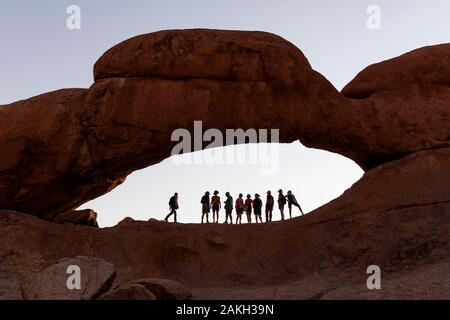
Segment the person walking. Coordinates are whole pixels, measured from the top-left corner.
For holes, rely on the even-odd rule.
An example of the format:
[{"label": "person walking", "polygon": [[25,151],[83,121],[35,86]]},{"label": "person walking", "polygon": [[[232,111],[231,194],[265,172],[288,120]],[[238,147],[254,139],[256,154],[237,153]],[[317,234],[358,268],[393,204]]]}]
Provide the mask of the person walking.
[{"label": "person walking", "polygon": [[230,224],[233,224],[232,217],[233,203],[233,199],[228,191],[227,193],[226,191],[226,201],[223,203],[226,205],[224,205],[226,216],[225,224],[228,224],[228,217],[230,220]]},{"label": "person walking", "polygon": [[286,204],[286,199],[283,193],[282,189],[281,189],[279,190],[278,191],[279,195],[278,196],[278,204],[281,216],[281,220],[284,220],[284,208]]},{"label": "person walking", "polygon": [[244,204],[243,195],[244,194],[240,193],[238,199],[236,199],[235,207],[236,211],[236,224],[241,224],[242,222],[242,216],[244,209]]},{"label": "person walking", "polygon": [[210,198],[209,196],[210,194],[208,190],[202,198],[201,197],[202,211],[202,216],[201,223],[204,223],[204,218],[206,215],[206,222],[209,223],[210,202]]},{"label": "person walking", "polygon": [[214,194],[211,199],[211,203],[213,215],[213,223],[218,223],[219,221],[219,212],[221,207],[221,203],[219,195],[218,197],[219,192],[217,190],[212,194]]},{"label": "person walking", "polygon": [[274,206],[274,198],[271,194],[271,191],[267,191],[266,206],[265,208],[266,222],[271,222],[272,220],[272,214]]},{"label": "person walking", "polygon": [[258,223],[258,219],[261,223],[263,223],[262,218],[262,208],[263,204],[261,198],[260,200],[260,195],[256,193],[253,202],[253,206],[256,223]]},{"label": "person walking", "polygon": [[252,211],[252,207],[253,201],[250,194],[247,194],[247,199],[245,200],[244,207],[244,211],[246,212],[247,218],[247,222],[250,223],[252,222],[251,215]]},{"label": "person walking", "polygon": [[299,208],[300,211],[302,215],[304,215],[303,211],[301,207],[297,201],[294,194],[289,190],[286,197],[288,206],[290,219],[292,219],[292,207],[293,205]]},{"label": "person walking", "polygon": [[178,203],[178,193],[175,193],[174,196],[171,197],[169,201],[169,205],[170,211],[168,215],[164,219],[167,223],[170,216],[174,215],[174,221],[176,224],[177,220],[177,215],[176,210],[179,208]]}]

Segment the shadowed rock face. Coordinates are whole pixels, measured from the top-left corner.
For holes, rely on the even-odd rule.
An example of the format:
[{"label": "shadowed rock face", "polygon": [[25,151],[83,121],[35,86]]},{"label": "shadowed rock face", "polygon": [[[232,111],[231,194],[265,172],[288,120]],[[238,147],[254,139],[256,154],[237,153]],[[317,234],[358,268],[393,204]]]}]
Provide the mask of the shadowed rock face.
[{"label": "shadowed rock face", "polygon": [[42,218],[51,219],[58,213],[77,207],[87,200],[104,194],[122,182],[121,176],[112,181],[112,176],[105,176],[92,161],[86,140],[86,135],[80,121],[87,90],[83,89],[65,89],[37,96],[33,98],[8,105],[0,106],[0,143],[3,150],[0,159],[0,208],[7,208],[35,215]]},{"label": "shadowed rock face", "polygon": [[[198,29],[163,31],[132,38],[108,50],[95,65],[94,76],[96,81],[89,90],[77,89],[61,90],[0,107],[0,142],[6,155],[0,159],[0,208],[28,213],[51,220],[59,213],[72,209],[111,190],[122,182],[133,171],[155,164],[168,157],[175,143],[170,141],[173,129],[184,128],[192,132],[194,120],[202,120],[204,129],[216,128],[222,131],[228,128],[280,129],[280,142],[291,142],[298,139],[307,146],[337,152],[354,160],[366,170],[418,151],[449,147],[450,115],[448,104],[449,88],[443,85],[447,79],[437,71],[428,72],[424,81],[418,84],[404,75],[404,70],[412,73],[411,79],[415,79],[447,54],[448,45],[421,49],[412,54],[385,62],[370,69],[388,70],[389,88],[375,82],[370,88],[383,88],[364,99],[348,99],[335,90],[332,85],[311,67],[299,49],[277,35],[261,32],[226,31]],[[365,82],[368,77],[359,75],[348,87],[367,87]],[[437,62],[437,68],[445,71],[448,64]],[[426,63],[419,61],[425,55]],[[393,67],[404,64],[406,68]]]},{"label": "shadowed rock face", "polygon": [[341,90],[344,96],[353,99],[351,103],[366,114],[366,123],[376,130],[368,131],[366,136],[368,140],[379,139],[375,149],[368,163],[369,167],[398,158],[415,151],[428,149],[445,148],[450,146],[450,44],[443,44],[418,49],[389,60],[369,66],[363,70],[348,84]]},{"label": "shadowed rock face", "polygon": [[62,208],[76,206],[79,202],[79,186],[85,183],[89,183],[89,178],[83,174],[91,167],[87,148],[83,148],[84,135],[79,120],[87,90],[81,89],[68,89],[45,94],[36,97],[0,107],[0,143],[2,147],[2,155],[0,159],[0,208],[7,208],[38,215],[45,212],[61,211]]},{"label": "shadowed rock face", "polygon": [[[230,298],[291,299],[350,298],[450,298],[449,282],[444,280],[450,269],[450,218],[448,213],[450,209],[450,149],[420,152],[378,167],[366,173],[361,180],[339,198],[305,216],[287,221],[256,225],[176,224],[136,221],[105,229],[96,229],[84,226],[54,224],[30,216],[12,212],[0,212],[0,252],[2,269],[14,273],[19,284],[34,270],[68,257],[87,255],[101,258],[113,264],[117,274],[113,287],[134,283],[144,284],[140,278],[169,278],[180,282],[192,290],[194,299]],[[369,292],[365,286],[367,278],[366,267],[372,264],[380,265],[382,272],[382,291]]]}]

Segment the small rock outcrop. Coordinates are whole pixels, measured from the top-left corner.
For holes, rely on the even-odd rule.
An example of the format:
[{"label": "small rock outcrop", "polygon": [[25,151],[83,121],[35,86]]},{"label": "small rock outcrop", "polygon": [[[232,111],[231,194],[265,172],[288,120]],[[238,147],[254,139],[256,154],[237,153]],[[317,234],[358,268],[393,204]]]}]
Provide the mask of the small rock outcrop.
[{"label": "small rock outcrop", "polygon": [[156,300],[156,297],[148,290],[147,290],[145,286],[138,284],[125,284],[127,285],[120,286],[106,293],[98,298],[98,300]]},{"label": "small rock outcrop", "polygon": [[90,209],[83,210],[72,210],[58,214],[52,221],[59,224],[70,223],[80,225],[84,225],[89,226],[98,227],[97,218],[97,213]]},{"label": "small rock outcrop", "polygon": [[[109,290],[113,283],[116,274],[113,265],[101,259],[93,257],[77,256],[79,257],[64,259],[57,263],[46,268],[39,272],[31,274],[22,284],[22,291],[26,300],[89,300],[94,299],[105,292]],[[75,269],[70,269],[71,266],[75,266],[79,271],[81,283],[80,288],[69,288],[68,283],[70,274],[75,274]]]},{"label": "small rock outcrop", "polygon": [[145,278],[132,281],[132,283],[139,284],[143,286],[157,297],[158,300],[186,300],[192,298],[192,293],[184,286],[180,283],[176,281],[166,279],[152,278]]},{"label": "small rock outcrop", "polygon": [[362,70],[352,81],[343,88],[342,92],[344,96],[354,99],[363,99],[368,98],[376,93],[399,88],[408,87],[412,85],[444,87],[450,87],[450,44],[441,44],[420,48],[412,51],[395,58],[371,65]]}]

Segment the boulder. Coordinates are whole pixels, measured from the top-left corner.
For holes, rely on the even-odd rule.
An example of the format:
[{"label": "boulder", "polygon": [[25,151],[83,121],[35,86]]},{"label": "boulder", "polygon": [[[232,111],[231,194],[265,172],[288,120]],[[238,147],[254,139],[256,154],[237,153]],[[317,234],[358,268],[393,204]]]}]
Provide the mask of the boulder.
[{"label": "boulder", "polygon": [[351,98],[351,104],[358,115],[353,117],[359,124],[367,145],[355,148],[361,151],[365,150],[364,168],[372,168],[382,163],[397,159],[416,151],[450,147],[450,110],[448,102],[450,98],[450,44],[444,44],[421,48],[394,58],[369,66],[363,70],[348,84],[342,90],[342,94],[346,97]]},{"label": "boulder", "polygon": [[[227,129],[279,129],[279,142],[291,142],[299,139],[325,149],[344,152],[349,148],[344,144],[355,134],[344,129],[349,126],[350,119],[342,118],[347,121],[336,123],[332,120],[336,112],[343,109],[347,102],[326,79],[312,69],[301,51],[289,42],[273,34],[260,32],[229,31],[196,29],[164,31],[139,36],[125,41],[108,50],[95,64],[94,73],[96,82],[89,90],[82,118],[83,125],[87,130],[90,154],[94,163],[101,163],[108,172],[142,168],[159,162],[170,155],[178,141],[172,141],[172,133],[177,129],[185,129],[193,133],[194,121],[200,120],[204,130],[215,128],[223,132]],[[236,140],[227,142],[235,145]]]},{"label": "boulder", "polygon": [[245,31],[235,31],[200,29],[191,30],[168,30],[137,36],[127,40],[115,46],[104,53],[94,66],[94,77],[95,81],[108,78],[128,78],[132,77],[180,80],[188,80],[197,79],[221,81],[275,81],[280,82],[287,86],[305,84],[310,80],[305,76],[313,73],[309,63],[300,50],[284,39],[276,35],[265,32]]},{"label": "boulder", "polygon": [[0,106],[0,140],[3,150],[0,160],[0,208],[13,210],[42,216],[43,211],[48,214],[61,212],[78,204],[80,196],[79,186],[89,182],[83,174],[83,167],[90,166],[88,151],[83,145],[84,137],[79,119],[87,89],[65,89],[37,96],[30,99],[16,102],[9,105]]},{"label": "boulder", "polygon": [[444,148],[450,147],[450,110],[448,102],[450,98],[450,87],[414,84],[398,88],[390,89],[372,94],[369,98],[350,101],[353,109],[355,125],[358,125],[365,139],[361,144],[356,140],[352,142],[359,154],[352,155],[353,160],[361,156],[359,163],[364,163],[364,168],[372,168],[384,163],[395,160],[417,151]]},{"label": "boulder", "polygon": [[[72,258],[67,258],[42,270],[42,271],[29,275],[22,285],[22,290],[25,299],[30,300],[90,300],[95,298],[109,290],[115,278],[115,273],[113,265],[99,258],[82,256]],[[80,272],[81,288],[69,289],[68,282],[69,277],[74,274],[72,269],[67,269],[71,266],[79,267]]]},{"label": "boulder", "polygon": [[123,219],[116,225],[119,226],[128,225],[133,223],[137,221],[136,220],[130,217],[127,217]]},{"label": "boulder", "polygon": [[147,290],[145,286],[138,284],[125,284],[114,289],[102,295],[98,300],[156,300],[156,297],[148,290]]},{"label": "boulder", "polygon": [[70,223],[80,225],[82,225],[98,227],[97,218],[97,213],[91,209],[87,209],[83,210],[71,210],[57,215],[52,221],[59,224]]},{"label": "boulder", "polygon": [[415,85],[426,85],[450,87],[450,44],[441,44],[439,45],[429,46],[417,49],[395,58],[371,65],[363,70],[348,84],[342,90],[343,95],[349,98],[358,99],[368,98],[375,93],[393,89]]},{"label": "boulder", "polygon": [[9,272],[0,271],[0,301],[5,300],[22,300],[23,298],[22,296],[20,283],[16,276],[13,274]]},{"label": "boulder", "polygon": [[143,286],[157,297],[158,300],[186,300],[192,298],[192,293],[184,286],[179,282],[167,279],[151,278],[141,279],[132,281],[132,283],[139,284]]}]

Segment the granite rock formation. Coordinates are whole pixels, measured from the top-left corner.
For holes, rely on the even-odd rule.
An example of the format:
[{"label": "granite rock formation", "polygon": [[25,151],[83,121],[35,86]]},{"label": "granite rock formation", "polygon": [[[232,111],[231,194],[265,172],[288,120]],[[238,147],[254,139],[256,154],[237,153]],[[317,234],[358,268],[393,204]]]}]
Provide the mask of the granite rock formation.
[{"label": "granite rock formation", "polygon": [[[423,48],[365,69],[339,93],[325,78],[311,68],[301,51],[285,40],[269,33],[210,30],[166,30],[132,38],[108,50],[94,66],[95,83],[88,89],[68,89],[56,91],[0,107],[0,143],[4,150],[0,162],[0,297],[34,299],[57,298],[94,299],[109,290],[105,298],[141,297],[162,299],[172,292],[172,298],[237,298],[285,299],[388,298],[430,298],[449,299],[449,284],[442,276],[450,273],[450,110],[449,99],[450,49],[449,44]],[[114,228],[100,229],[75,224],[89,219],[90,214],[73,214],[81,204],[108,192],[124,181],[131,172],[156,163],[168,157],[175,143],[170,139],[174,129],[184,128],[192,132],[194,120],[202,120],[204,129],[251,128],[280,129],[280,142],[300,141],[307,146],[337,152],[354,160],[366,171],[363,177],[340,197],[309,214],[289,221],[258,225],[185,225],[127,219]],[[83,296],[74,296],[48,277],[62,272],[64,262],[79,256],[94,257],[114,266],[115,284],[98,285]],[[367,292],[365,270],[372,263],[383,269],[383,291]],[[164,290],[155,290],[155,278],[169,279],[163,280]]]}]

